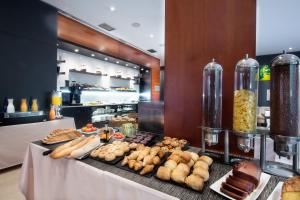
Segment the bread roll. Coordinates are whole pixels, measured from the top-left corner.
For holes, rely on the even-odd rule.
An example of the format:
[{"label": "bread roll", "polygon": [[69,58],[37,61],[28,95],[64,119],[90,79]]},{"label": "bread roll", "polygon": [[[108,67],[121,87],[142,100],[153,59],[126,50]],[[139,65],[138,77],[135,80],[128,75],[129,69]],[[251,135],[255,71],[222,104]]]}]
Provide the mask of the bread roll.
[{"label": "bread roll", "polygon": [[160,159],[159,156],[154,156],[152,161],[154,165],[158,165],[160,163]]},{"label": "bread roll", "polygon": [[285,181],[282,187],[281,199],[284,200],[299,200],[300,198],[300,176],[295,176],[290,178]]},{"label": "bread roll", "polygon": [[183,172],[186,176],[190,173],[190,169],[188,165],[183,163],[180,163],[175,169],[183,171]]},{"label": "bread roll", "polygon": [[202,191],[204,185],[204,181],[200,176],[193,174],[192,174],[185,179],[185,183],[191,188],[197,191]]},{"label": "bread roll", "polygon": [[207,163],[209,167],[213,162],[213,159],[207,156],[202,156],[198,159],[201,160]]},{"label": "bread roll", "polygon": [[172,154],[174,155],[169,156],[168,159],[168,160],[172,160],[176,162],[177,163],[179,163],[181,161],[181,157],[178,155]]},{"label": "bread roll", "polygon": [[143,160],[143,164],[141,165],[145,166],[148,165],[152,165],[153,163],[153,157],[155,156],[151,155],[146,155],[148,156],[145,156]]},{"label": "bread roll", "polygon": [[123,150],[118,150],[114,151],[114,154],[117,156],[121,156],[125,153],[124,152]]},{"label": "bread roll", "polygon": [[136,144],[138,143],[131,143],[129,146],[130,149],[136,149],[138,145]]},{"label": "bread roll", "polygon": [[201,160],[198,160],[194,165],[193,167],[196,168],[201,167],[206,170],[210,169],[209,168],[208,164],[205,162]]},{"label": "bread roll", "polygon": [[185,182],[185,179],[187,175],[184,173],[185,172],[181,170],[176,168],[177,169],[174,169],[171,173],[171,179],[176,182],[182,184]]},{"label": "bread roll", "polygon": [[50,155],[51,158],[52,156],[52,155],[56,154],[61,151],[65,149],[75,145],[82,141],[84,138],[85,140],[85,137],[82,137],[75,139],[71,141],[59,146],[56,148],[55,149]]},{"label": "bread roll", "polygon": [[190,168],[194,166],[195,163],[193,159],[191,159],[187,164]]},{"label": "bread roll", "polygon": [[198,175],[203,178],[204,181],[207,181],[209,178],[209,172],[201,167],[197,167],[199,168],[195,168],[193,171],[193,174]]},{"label": "bread roll", "polygon": [[111,161],[115,159],[116,159],[116,155],[113,153],[107,153],[105,156],[105,161]]},{"label": "bread roll", "polygon": [[143,167],[142,162],[138,161],[139,162],[135,162],[133,167],[135,171],[137,171],[141,169]]},{"label": "bread roll", "polygon": [[182,162],[187,163],[191,160],[192,156],[191,156],[190,152],[185,151],[185,152],[182,153],[181,156],[182,159],[181,160]]},{"label": "bread roll", "polygon": [[166,167],[170,169],[170,170],[174,170],[177,166],[177,163],[173,160],[167,160],[164,165]]},{"label": "bread roll", "polygon": [[162,180],[169,181],[171,177],[171,169],[168,168],[163,166],[160,166],[158,169],[156,176],[160,179]]},{"label": "bread roll", "polygon": [[190,153],[193,161],[195,162],[199,159],[199,155],[197,153],[191,152]]},{"label": "bread roll", "polygon": [[103,151],[100,151],[98,155],[99,158],[101,159],[105,159],[105,157],[107,153]]}]

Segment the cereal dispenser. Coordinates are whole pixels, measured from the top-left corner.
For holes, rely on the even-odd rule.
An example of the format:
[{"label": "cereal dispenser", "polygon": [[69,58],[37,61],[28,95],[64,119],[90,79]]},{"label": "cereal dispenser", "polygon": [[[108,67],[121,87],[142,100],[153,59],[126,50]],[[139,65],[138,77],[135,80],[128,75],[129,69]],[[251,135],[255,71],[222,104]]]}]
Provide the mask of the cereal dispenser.
[{"label": "cereal dispenser", "polygon": [[273,59],[270,66],[271,72],[271,78],[270,103],[271,111],[270,132],[270,136],[274,141],[274,151],[280,156],[288,157],[293,156],[293,170],[298,172],[299,168],[300,144],[299,145],[300,137],[300,60],[297,56],[290,54],[286,54],[284,51],[284,54],[280,55]]},{"label": "cereal dispenser", "polygon": [[234,90],[233,118],[233,131],[238,137],[238,148],[245,152],[249,152],[254,146],[254,136],[256,132],[256,124],[257,102],[258,80],[258,71],[259,65],[257,61],[251,58],[249,58],[247,53],[246,57],[238,62],[235,69]]},{"label": "cereal dispenser", "polygon": [[[222,80],[223,70],[221,65],[216,62],[213,58],[212,61],[205,66],[203,70],[203,83],[202,106],[202,127],[201,125],[202,133],[202,145],[201,149],[202,153],[205,153],[205,142],[209,146],[217,144],[219,135],[222,131]],[[224,154],[225,162],[228,162],[228,153],[229,155],[228,145],[224,144]],[[225,138],[224,142],[228,144],[228,131],[225,131]]]}]

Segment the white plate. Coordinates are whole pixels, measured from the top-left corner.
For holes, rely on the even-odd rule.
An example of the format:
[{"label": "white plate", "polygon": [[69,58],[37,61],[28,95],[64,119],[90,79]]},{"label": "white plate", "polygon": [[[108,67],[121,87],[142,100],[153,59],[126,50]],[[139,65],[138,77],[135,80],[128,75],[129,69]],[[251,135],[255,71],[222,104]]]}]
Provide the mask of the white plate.
[{"label": "white plate", "polygon": [[281,194],[283,182],[279,182],[276,187],[275,187],[273,191],[270,195],[267,200],[280,200],[281,198]]},{"label": "white plate", "polygon": [[[256,200],[259,196],[268,182],[271,176],[265,173],[261,173],[261,176],[260,181],[258,187],[244,200]],[[227,177],[229,177],[229,175],[232,175],[232,170],[225,175],[217,181],[210,186],[211,189],[220,194],[228,198],[229,199],[234,200],[233,198],[227,195],[220,191],[221,185],[224,181],[225,182]]]}]

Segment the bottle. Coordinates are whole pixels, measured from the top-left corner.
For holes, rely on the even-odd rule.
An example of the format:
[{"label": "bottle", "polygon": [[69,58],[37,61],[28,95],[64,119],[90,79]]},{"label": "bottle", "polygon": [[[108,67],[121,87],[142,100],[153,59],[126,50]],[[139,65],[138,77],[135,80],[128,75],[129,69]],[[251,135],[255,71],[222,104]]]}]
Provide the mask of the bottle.
[{"label": "bottle", "polygon": [[37,99],[33,99],[32,101],[31,110],[33,112],[37,112],[38,110],[38,106]]},{"label": "bottle", "polygon": [[54,106],[51,106],[49,113],[49,120],[54,120],[55,118],[55,113]]},{"label": "bottle", "polygon": [[13,99],[8,99],[7,113],[14,113],[15,112],[15,108],[13,103]]},{"label": "bottle", "polygon": [[26,98],[22,98],[21,101],[20,111],[23,112],[28,112],[28,108]]}]

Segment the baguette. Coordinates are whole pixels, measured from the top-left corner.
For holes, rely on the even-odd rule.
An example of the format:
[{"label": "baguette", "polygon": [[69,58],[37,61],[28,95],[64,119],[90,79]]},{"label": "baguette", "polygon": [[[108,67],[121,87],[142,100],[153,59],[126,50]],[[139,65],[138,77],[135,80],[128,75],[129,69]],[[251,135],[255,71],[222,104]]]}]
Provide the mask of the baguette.
[{"label": "baguette", "polygon": [[100,145],[100,139],[97,135],[96,137],[92,138],[83,146],[71,152],[70,157],[74,158],[78,158],[84,155],[89,152],[95,148]]},{"label": "baguette", "polygon": [[61,151],[72,146],[77,144],[83,140],[84,138],[85,137],[81,137],[76,139],[75,139],[71,141],[59,146],[56,148],[55,149],[50,155],[51,158],[54,154],[56,154]]},{"label": "baguette", "polygon": [[70,155],[71,152],[85,145],[90,139],[91,138],[86,138],[84,139],[77,144],[67,148],[63,150],[58,152],[59,153],[54,153],[51,157],[51,158],[56,159],[64,157]]}]

